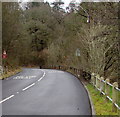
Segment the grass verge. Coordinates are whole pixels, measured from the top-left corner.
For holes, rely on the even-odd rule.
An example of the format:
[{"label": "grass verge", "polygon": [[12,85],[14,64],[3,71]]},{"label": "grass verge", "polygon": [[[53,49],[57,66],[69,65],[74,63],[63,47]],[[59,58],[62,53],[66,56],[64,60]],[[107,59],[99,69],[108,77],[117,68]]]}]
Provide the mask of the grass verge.
[{"label": "grass verge", "polygon": [[108,101],[106,101],[105,96],[102,95],[101,97],[100,93],[96,90],[98,89],[96,89],[90,84],[86,84],[88,90],[92,99],[92,103],[93,102],[96,114],[97,115],[118,115],[118,113],[116,112],[112,112],[112,102]]},{"label": "grass verge", "polygon": [[14,69],[7,71],[7,72],[2,74],[0,77],[0,79],[4,79],[16,74],[17,73],[22,71],[22,69],[20,68],[16,68],[18,69]]}]

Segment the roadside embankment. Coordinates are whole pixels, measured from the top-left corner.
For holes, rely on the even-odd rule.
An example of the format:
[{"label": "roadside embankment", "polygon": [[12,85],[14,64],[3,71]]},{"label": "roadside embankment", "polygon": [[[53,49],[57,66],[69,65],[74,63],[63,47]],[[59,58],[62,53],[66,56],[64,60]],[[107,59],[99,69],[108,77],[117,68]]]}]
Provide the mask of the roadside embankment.
[{"label": "roadside embankment", "polygon": [[6,78],[7,78],[18,73],[22,71],[22,69],[20,67],[16,69],[12,69],[5,71],[7,72],[2,72],[4,73],[0,75],[0,79],[3,80]]}]

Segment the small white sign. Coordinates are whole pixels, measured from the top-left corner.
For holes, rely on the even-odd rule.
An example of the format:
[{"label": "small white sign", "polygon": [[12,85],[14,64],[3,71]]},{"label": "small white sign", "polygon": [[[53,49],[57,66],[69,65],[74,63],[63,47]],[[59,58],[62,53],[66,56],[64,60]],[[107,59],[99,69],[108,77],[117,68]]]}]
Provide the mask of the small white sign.
[{"label": "small white sign", "polygon": [[77,48],[75,54],[77,55],[75,56],[80,56],[80,50],[81,49]]}]

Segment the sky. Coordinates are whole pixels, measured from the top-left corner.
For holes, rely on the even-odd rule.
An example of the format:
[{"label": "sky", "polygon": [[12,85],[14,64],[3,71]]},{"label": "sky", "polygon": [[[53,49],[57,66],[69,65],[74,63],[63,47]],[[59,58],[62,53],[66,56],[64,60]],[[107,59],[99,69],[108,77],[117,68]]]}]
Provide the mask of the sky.
[{"label": "sky", "polygon": [[[64,5],[62,7],[63,9],[67,9],[66,8],[69,4],[71,1],[76,1],[77,3],[81,3],[83,1],[89,1],[91,0],[61,0],[63,3],[64,1]],[[43,2],[49,2],[50,4],[56,1],[60,1],[59,0],[19,0],[17,1],[26,2],[34,2],[32,1],[37,2],[43,1],[41,2],[45,1]],[[108,2],[109,0],[93,0],[90,1],[98,2],[106,2],[104,1]],[[112,1],[116,2],[120,0],[111,0]],[[20,5],[25,6],[27,6],[23,3]]]},{"label": "sky", "polygon": [[[62,0],[63,3],[64,1],[64,5],[65,7],[69,5],[69,3],[73,0]],[[43,0],[46,1],[51,2],[49,3],[56,1],[54,0]],[[80,2],[80,0],[76,0],[76,2]]]},{"label": "sky", "polygon": [[[67,7],[72,0],[62,0],[62,2],[64,2],[64,6],[63,7]],[[46,1],[50,3],[52,3],[55,2],[56,0],[44,0],[45,3]],[[39,2],[40,0],[20,0],[25,2],[28,2],[28,1],[35,1],[36,2],[38,1]],[[76,0],[76,2],[80,3],[81,0]],[[58,0],[57,0],[58,1]]]}]

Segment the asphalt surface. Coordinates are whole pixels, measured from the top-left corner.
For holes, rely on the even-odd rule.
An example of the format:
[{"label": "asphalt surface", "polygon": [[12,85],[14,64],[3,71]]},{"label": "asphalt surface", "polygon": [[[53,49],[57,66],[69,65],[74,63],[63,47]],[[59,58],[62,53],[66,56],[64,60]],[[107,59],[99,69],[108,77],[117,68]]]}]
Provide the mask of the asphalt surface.
[{"label": "asphalt surface", "polygon": [[0,105],[2,105],[2,114],[5,115],[91,115],[91,109],[89,100],[88,95],[83,85],[82,84],[76,77],[69,73],[57,70],[43,69],[23,69],[23,71],[22,72],[17,74],[2,81],[2,100],[0,100]]}]

